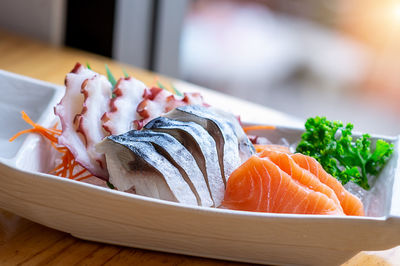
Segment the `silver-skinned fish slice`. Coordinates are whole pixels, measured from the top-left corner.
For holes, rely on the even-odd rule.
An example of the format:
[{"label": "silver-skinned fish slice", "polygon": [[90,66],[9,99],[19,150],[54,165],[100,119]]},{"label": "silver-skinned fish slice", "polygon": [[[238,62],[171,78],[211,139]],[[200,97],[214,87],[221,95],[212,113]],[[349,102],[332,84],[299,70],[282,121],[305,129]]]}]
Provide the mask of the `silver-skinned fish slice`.
[{"label": "silver-skinned fish slice", "polygon": [[242,163],[239,154],[239,145],[238,140],[232,128],[227,120],[215,113],[202,106],[192,105],[185,106],[179,107],[168,113],[165,116],[172,119],[188,122],[195,122],[201,126],[214,138],[216,145],[218,154],[219,164],[224,181],[225,184],[232,172]]},{"label": "silver-skinned fish slice", "polygon": [[138,141],[143,141],[152,143],[158,153],[159,153],[170,161],[180,172],[182,176],[189,185],[192,191],[195,195],[199,206],[204,206],[209,207],[214,205],[204,177],[193,156],[179,141],[172,136],[166,133],[147,130],[141,131],[133,130],[124,134],[126,136],[134,139]]},{"label": "silver-skinned fish slice", "polygon": [[238,118],[233,115],[233,114],[213,107],[209,107],[209,110],[214,112],[221,116],[229,121],[229,123],[238,139],[239,145],[239,153],[241,160],[242,164],[243,163],[248,160],[251,156],[255,154],[255,149],[253,145],[240,124]]},{"label": "silver-skinned fish slice", "polygon": [[221,170],[219,165],[218,154],[215,141],[207,131],[201,126],[193,122],[184,122],[163,117],[159,117],[154,119],[144,126],[144,130],[148,129],[149,130],[163,132],[169,134],[179,141],[193,156],[203,175],[214,202],[214,206],[217,207],[221,204],[224,196],[225,187],[223,178],[221,174]]},{"label": "silver-skinned fish slice", "polygon": [[177,168],[170,163],[165,157],[159,154],[150,142],[140,142],[126,136],[121,135],[119,136],[110,136],[97,145],[97,150],[105,154],[108,168],[110,173],[110,177],[109,181],[119,190],[126,191],[134,189],[136,194],[150,197],[192,205],[197,205],[197,199]]}]

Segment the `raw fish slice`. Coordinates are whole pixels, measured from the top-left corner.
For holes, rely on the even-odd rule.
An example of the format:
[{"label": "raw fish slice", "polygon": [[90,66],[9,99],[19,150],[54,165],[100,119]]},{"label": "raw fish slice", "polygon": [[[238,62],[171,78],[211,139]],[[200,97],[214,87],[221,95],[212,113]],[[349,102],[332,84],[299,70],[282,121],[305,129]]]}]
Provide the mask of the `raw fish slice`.
[{"label": "raw fish slice", "polygon": [[176,109],[164,115],[169,118],[186,122],[194,122],[202,126],[214,138],[217,148],[220,170],[221,168],[221,175],[223,176],[225,185],[230,175],[241,163],[239,153],[238,140],[227,120],[215,113],[210,111],[205,107],[194,105],[177,107]]},{"label": "raw fish slice", "polygon": [[119,136],[109,136],[102,142],[97,145],[98,151],[105,153],[108,167],[110,174],[110,182],[119,190],[123,191],[134,190],[137,194],[151,197],[193,205],[197,205],[197,201],[195,196],[187,183],[182,176],[177,168],[172,165],[169,161],[157,152],[152,144],[148,142],[137,142],[126,136],[121,135]]},{"label": "raw fish slice", "polygon": [[289,154],[277,151],[269,150],[265,149],[259,156],[263,158],[263,157],[267,157],[281,169],[285,172],[295,180],[296,180],[301,184],[310,189],[324,194],[333,200],[337,204],[340,209],[342,208],[340,203],[335,193],[331,188],[320,181],[318,177],[317,177],[309,171],[302,168],[291,158]]},{"label": "raw fish slice", "polygon": [[178,107],[191,104],[205,105],[202,96],[198,93],[184,93],[184,98],[174,95],[165,89],[159,88],[154,87],[150,89],[146,89],[142,100],[137,107],[137,112],[141,115],[142,119],[136,121],[136,128],[140,129],[151,120]]},{"label": "raw fish slice", "polygon": [[247,135],[244,131],[238,120],[239,119],[232,114],[221,110],[216,108],[210,107],[209,109],[218,114],[229,121],[229,124],[237,137],[239,144],[239,153],[241,160],[242,164],[244,162],[253,155],[254,155],[256,151],[254,146],[249,139]]},{"label": "raw fish slice", "polygon": [[322,182],[328,186],[334,191],[338,198],[345,214],[347,215],[364,216],[364,210],[363,205],[360,199],[346,190],[338,180],[326,172],[315,158],[298,153],[291,155],[291,156],[296,163],[301,167],[309,171],[319,178],[321,182]]},{"label": "raw fish slice", "polygon": [[207,106],[209,105],[205,103],[203,98],[201,94],[199,93],[194,92],[190,93],[185,92],[182,101],[183,103],[184,101],[185,105],[196,105]]},{"label": "raw fish slice", "polygon": [[[92,79],[100,75],[82,66],[81,64],[77,63],[72,71],[66,75],[65,82],[66,87],[64,96],[54,109],[55,114],[60,118],[62,130],[62,134],[58,139],[58,143],[67,147],[74,156],[75,160],[94,175],[107,180],[108,178],[108,173],[106,168],[97,161],[97,155],[93,153],[96,156],[92,157],[88,154],[86,147],[88,139],[85,140],[85,132],[78,133],[78,118],[81,114],[82,116],[84,101],[88,104],[92,101],[81,92],[82,88],[84,90],[86,86],[85,81]],[[98,137],[90,135],[90,142],[91,140]],[[99,113],[95,111],[94,113],[90,112],[88,113],[96,115]],[[102,84],[103,87],[108,85]],[[96,132],[100,134],[99,131]]]},{"label": "raw fish slice", "polygon": [[193,156],[203,175],[211,195],[214,201],[214,206],[216,207],[220,205],[224,196],[225,187],[218,162],[218,155],[215,142],[205,129],[196,123],[192,122],[185,122],[174,120],[164,117],[159,117],[149,122],[144,128],[154,131],[163,132],[169,134],[179,141]]},{"label": "raw fish slice", "polygon": [[209,207],[213,205],[213,203],[204,177],[191,153],[177,140],[169,134],[160,132],[154,132],[149,130],[139,131],[132,130],[123,135],[136,141],[143,141],[152,143],[156,150],[173,164],[180,172],[182,176],[189,185],[192,191],[195,195],[199,206],[205,206]]},{"label": "raw fish slice", "polygon": [[134,126],[134,121],[142,118],[137,111],[137,107],[143,99],[143,95],[145,91],[146,87],[142,82],[131,77],[127,78],[121,78],[117,83],[114,90],[115,98],[111,99],[110,104],[110,111],[104,114],[104,117],[101,119],[104,121],[103,126],[109,133],[113,135],[117,135],[125,133],[132,129],[136,129]]},{"label": "raw fish slice", "polygon": [[159,88],[152,88],[145,91],[144,99],[141,101],[137,107],[137,111],[143,119],[141,121],[137,126],[138,130],[139,129],[148,122],[153,119],[169,111],[178,106],[184,105],[176,99],[174,95],[167,91],[163,89]]},{"label": "raw fish slice", "polygon": [[[342,211],[335,202],[324,194],[311,190],[301,185],[282,170],[267,158],[261,158],[253,156],[233,172],[228,181],[223,206],[230,209],[262,212],[285,213],[308,214],[318,214],[343,215]],[[285,197],[285,201],[279,205],[274,202]]]},{"label": "raw fish slice", "polygon": [[101,141],[106,135],[103,129],[101,119],[104,113],[109,110],[109,102],[111,98],[111,89],[112,87],[109,81],[103,76],[97,75],[89,79],[85,80],[82,85],[81,90],[85,99],[83,106],[82,112],[76,117],[78,125],[77,131],[83,134],[85,140],[86,150],[92,162],[106,173],[103,175],[108,176],[106,167],[105,156],[99,153],[95,150],[95,145]]}]

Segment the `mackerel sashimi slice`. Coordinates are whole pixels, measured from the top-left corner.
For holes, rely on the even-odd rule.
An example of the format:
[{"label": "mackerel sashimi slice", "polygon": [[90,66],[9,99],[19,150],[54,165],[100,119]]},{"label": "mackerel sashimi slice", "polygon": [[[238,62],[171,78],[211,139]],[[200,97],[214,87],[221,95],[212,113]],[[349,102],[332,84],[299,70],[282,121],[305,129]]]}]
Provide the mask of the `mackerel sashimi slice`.
[{"label": "mackerel sashimi slice", "polygon": [[209,207],[213,205],[207,185],[202,173],[199,168],[193,156],[181,143],[172,136],[166,133],[147,130],[143,131],[131,130],[133,131],[128,132],[123,135],[136,141],[143,141],[152,143],[157,152],[169,160],[171,164],[177,168],[195,195],[199,206],[205,206]]},{"label": "mackerel sashimi slice", "polygon": [[184,122],[171,119],[164,117],[159,117],[149,122],[144,128],[146,130],[150,130],[160,132],[164,132],[172,136],[180,142],[193,156],[202,173],[204,179],[214,202],[214,206],[216,207],[220,205],[224,196],[225,187],[218,161],[218,155],[215,141],[205,129],[196,123],[192,122]]},{"label": "mackerel sashimi slice", "polygon": [[105,153],[107,164],[110,174],[110,181],[118,190],[123,191],[134,190],[136,194],[176,202],[192,205],[197,205],[197,201],[196,197],[180,172],[174,165],[158,152],[150,142],[138,141],[129,136],[122,135],[110,136],[96,146],[98,151]]},{"label": "mackerel sashimi slice", "polygon": [[210,107],[209,110],[215,112],[222,117],[226,119],[237,137],[239,144],[239,153],[242,164],[244,162],[253,155],[255,154],[255,148],[241,126],[237,117],[236,117],[232,114],[216,108]]},{"label": "mackerel sashimi slice", "polygon": [[226,120],[215,113],[210,111],[205,107],[194,105],[177,107],[176,109],[164,115],[169,118],[186,122],[194,122],[200,125],[214,138],[217,148],[219,163],[221,171],[221,175],[223,176],[225,184],[230,175],[241,163],[239,152],[238,140],[232,128]]},{"label": "mackerel sashimi slice", "polygon": [[223,206],[230,209],[261,212],[284,213],[307,214],[344,215],[341,209],[333,200],[322,193],[311,190],[300,184],[267,158],[261,158],[253,156],[233,172],[228,181]]}]

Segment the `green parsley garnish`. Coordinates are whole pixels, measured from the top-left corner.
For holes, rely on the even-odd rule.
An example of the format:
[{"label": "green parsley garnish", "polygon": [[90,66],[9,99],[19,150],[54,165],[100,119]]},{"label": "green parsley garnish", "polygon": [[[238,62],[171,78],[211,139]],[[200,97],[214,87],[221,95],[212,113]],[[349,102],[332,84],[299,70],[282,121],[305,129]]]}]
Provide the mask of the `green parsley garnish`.
[{"label": "green parsley garnish", "polygon": [[388,143],[380,139],[376,141],[375,149],[372,151],[371,143],[369,134],[364,134],[353,142],[352,130],[354,125],[348,124],[344,127],[341,121],[330,121],[323,117],[316,117],[307,119],[305,125],[306,131],[302,134],[302,138],[295,151],[313,157],[319,161],[325,170],[340,181],[344,185],[350,181],[355,183],[366,190],[370,189],[367,177],[368,175],[375,176],[380,172],[390,157],[393,151],[393,144]]}]

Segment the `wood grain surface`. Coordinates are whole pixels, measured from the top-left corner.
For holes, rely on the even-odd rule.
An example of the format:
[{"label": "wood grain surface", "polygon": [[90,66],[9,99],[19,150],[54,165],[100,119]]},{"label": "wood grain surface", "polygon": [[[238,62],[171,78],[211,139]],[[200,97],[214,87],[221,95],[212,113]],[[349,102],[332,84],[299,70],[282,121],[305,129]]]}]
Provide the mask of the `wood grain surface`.
[{"label": "wood grain surface", "polygon": [[[208,259],[123,247],[81,240],[73,237],[66,233],[51,229],[27,220],[4,210],[0,210],[0,265],[130,265],[244,265],[238,263]],[[104,63],[108,64],[116,77],[123,76],[122,69],[149,85],[154,85],[157,77],[164,82],[170,82],[166,77],[158,77],[152,73],[115,62],[108,58],[69,48],[59,47],[54,47],[32,40],[17,36],[0,30],[0,69],[28,76],[34,78],[58,84],[63,84],[65,75],[71,70],[76,62],[89,63],[94,70],[105,75]]]}]

